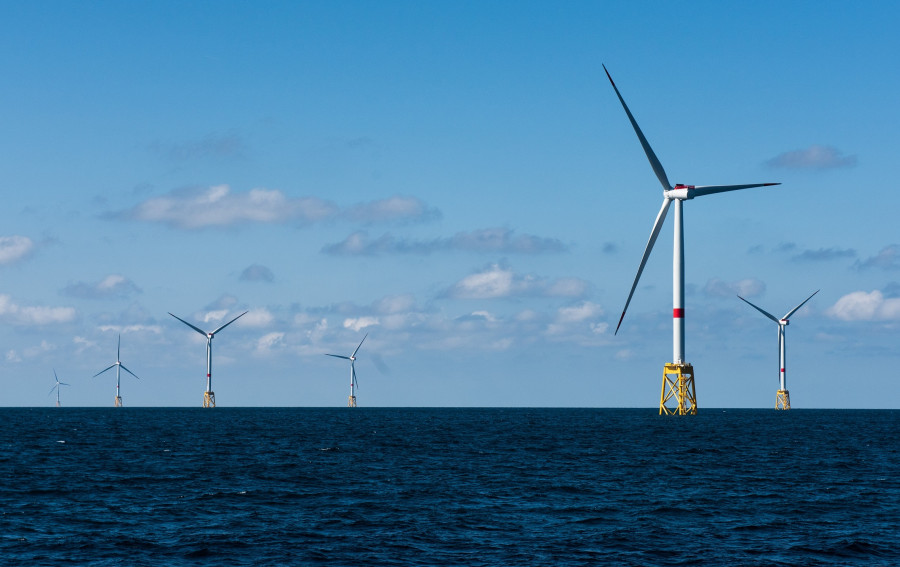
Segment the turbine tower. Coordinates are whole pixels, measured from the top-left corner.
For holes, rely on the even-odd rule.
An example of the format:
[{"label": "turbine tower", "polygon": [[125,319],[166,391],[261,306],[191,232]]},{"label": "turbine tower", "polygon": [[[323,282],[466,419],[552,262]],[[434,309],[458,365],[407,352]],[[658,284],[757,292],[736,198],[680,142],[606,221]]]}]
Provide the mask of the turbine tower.
[{"label": "turbine tower", "polygon": [[[616,335],[621,325],[643,270],[661,229],[670,205],[674,205],[673,295],[673,361],[664,365],[659,411],[660,415],[695,415],[697,408],[694,380],[694,371],[692,365],[686,362],[685,353],[684,243],[683,218],[682,206],[684,201],[711,194],[750,188],[778,185],[780,183],[764,183],[722,186],[697,186],[680,184],[670,185],[664,169],[635,120],[604,64],[604,70],[641,144],[655,174],[663,188],[663,202],[655,221],[635,278],[616,328]],[[666,404],[673,398],[677,405],[670,409]]]},{"label": "turbine tower", "polygon": [[786,360],[785,329],[789,322],[789,318],[796,312],[815,295],[821,290],[817,290],[802,302],[788,312],[780,319],[777,318],[742,297],[738,295],[740,299],[758,311],[778,325],[779,368],[779,381],[780,387],[776,395],[776,399],[775,410],[790,410],[790,403],[789,392],[786,388]]},{"label": "turbine tower", "polygon": [[358,384],[355,369],[355,365],[356,355],[359,349],[367,337],[367,333],[362,340],[350,356],[346,356],[333,354],[327,354],[325,355],[343,359],[350,361],[350,395],[348,399],[348,407],[357,407],[355,392],[355,389],[358,388]]},{"label": "turbine tower", "polygon": [[215,395],[211,388],[211,341],[217,333],[247,313],[247,310],[236,317],[211,332],[204,331],[169,312],[169,314],[202,335],[207,338],[207,384],[202,407],[207,408],[213,408],[216,406],[215,401]]},{"label": "turbine tower", "polygon": [[113,368],[114,366],[116,369],[116,394],[114,403],[114,407],[122,407],[122,399],[120,395],[120,369],[124,370],[139,380],[139,377],[138,377],[120,362],[120,357],[121,335],[118,336],[117,359],[115,363],[94,375],[96,377]]},{"label": "turbine tower", "polygon": [[55,384],[48,394],[48,396],[52,394],[55,390],[57,395],[56,398],[56,407],[60,407],[60,395],[59,397],[60,386],[69,386],[69,384],[67,383],[60,382],[55,369],[54,370]]}]

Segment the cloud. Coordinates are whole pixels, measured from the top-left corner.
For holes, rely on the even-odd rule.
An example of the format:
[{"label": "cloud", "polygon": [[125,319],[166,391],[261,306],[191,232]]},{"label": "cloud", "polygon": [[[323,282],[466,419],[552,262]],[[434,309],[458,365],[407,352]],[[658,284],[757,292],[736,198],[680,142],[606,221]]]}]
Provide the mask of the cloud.
[{"label": "cloud", "polygon": [[127,210],[104,214],[103,218],[159,223],[183,230],[194,230],[212,227],[227,227],[258,223],[267,224],[281,224],[292,223],[303,225],[342,218],[365,223],[426,221],[440,216],[436,209],[427,208],[421,200],[407,197],[395,197],[354,206],[344,212],[334,203],[315,197],[290,198],[278,190],[258,188],[245,192],[232,192],[228,184],[210,187],[175,190],[163,196],[151,198]]},{"label": "cloud", "polygon": [[23,361],[23,356],[26,358],[33,358],[45,355],[47,353],[57,349],[56,345],[49,343],[43,339],[40,344],[23,349],[21,357],[16,350],[12,349],[6,353],[6,361],[16,363]]},{"label": "cloud", "polygon": [[793,260],[804,261],[827,261],[844,258],[855,258],[857,254],[855,250],[851,249],[829,248],[820,248],[817,250],[806,250],[793,256]]},{"label": "cloud", "polygon": [[258,339],[254,353],[258,355],[264,355],[269,353],[276,348],[284,345],[284,337],[286,335],[282,332],[271,332]]},{"label": "cloud", "polygon": [[245,147],[243,139],[236,133],[232,131],[224,134],[218,133],[211,133],[199,140],[180,143],[153,142],[149,147],[150,151],[162,158],[172,161],[179,162],[210,158],[223,159],[235,159],[244,157]]},{"label": "cloud", "polygon": [[846,156],[839,150],[830,146],[813,145],[808,148],[783,153],[765,162],[769,167],[776,168],[805,169],[817,169],[821,170],[838,168],[853,167],[857,165],[857,159],[856,155]]},{"label": "cloud", "polygon": [[256,328],[270,326],[274,320],[274,317],[270,311],[264,308],[249,310],[246,315],[242,316],[236,324],[240,324],[246,327],[252,327]]},{"label": "cloud", "polygon": [[274,282],[274,274],[269,268],[258,264],[254,264],[244,269],[239,277],[240,281],[254,282],[259,281],[269,283]]},{"label": "cloud", "polygon": [[588,283],[575,278],[561,278],[554,281],[528,274],[524,275],[517,274],[508,268],[497,264],[492,264],[480,272],[467,276],[452,286],[444,293],[445,297],[460,299],[489,299],[522,296],[566,297],[579,297],[585,295],[589,287]]},{"label": "cloud", "polygon": [[861,261],[857,261],[855,265],[857,269],[878,268],[885,270],[895,270],[900,269],[900,245],[893,244],[885,247],[876,255]]},{"label": "cloud", "polygon": [[[130,324],[132,325],[102,325],[97,328],[102,332],[113,331],[120,334],[126,333],[147,332],[159,335],[162,333],[162,327],[157,325]],[[78,342],[79,337],[76,337],[76,342]],[[95,343],[91,343],[92,346]]]},{"label": "cloud", "polygon": [[141,293],[141,289],[139,288],[130,280],[121,275],[115,274],[111,274],[99,282],[95,283],[78,282],[67,285],[61,292],[63,295],[81,299],[115,299],[124,298],[137,293]]},{"label": "cloud", "polygon": [[0,237],[0,264],[10,264],[28,257],[33,251],[35,247],[34,243],[29,237],[14,235],[12,236],[4,236]]},{"label": "cloud", "polygon": [[826,311],[827,315],[833,318],[848,321],[873,321],[900,320],[900,298],[885,298],[881,291],[875,290],[871,292],[857,291],[843,296],[831,307]]},{"label": "cloud", "polygon": [[354,232],[341,242],[330,244],[322,248],[323,253],[331,255],[358,256],[370,256],[386,254],[412,254],[425,255],[437,252],[456,251],[503,254],[527,254],[558,253],[567,251],[567,246],[557,239],[541,237],[526,234],[515,235],[513,230],[502,228],[490,228],[464,232],[460,232],[451,237],[422,240],[416,239],[396,238],[388,233],[373,240],[369,239],[365,231]]},{"label": "cloud", "polygon": [[900,282],[890,282],[884,287],[883,291],[884,295],[889,298],[893,298],[900,297]]},{"label": "cloud", "polygon": [[[580,304],[558,308],[553,322],[546,326],[545,334],[558,339],[561,335],[576,336],[582,335],[582,328],[590,335],[601,335],[607,332],[609,324],[600,320],[605,314],[600,305],[589,301],[585,301]],[[583,338],[578,341],[584,343]]]},{"label": "cloud", "polygon": [[765,284],[760,280],[753,278],[748,278],[731,282],[724,281],[717,278],[709,279],[703,289],[703,293],[707,296],[712,297],[725,297],[732,298],[736,295],[744,297],[756,297],[760,296],[765,292],[766,288]]},{"label": "cloud", "polygon": [[365,328],[381,324],[378,317],[364,316],[362,317],[345,319],[343,323],[343,327],[357,332]]},{"label": "cloud", "polygon": [[210,227],[223,227],[254,223],[272,223],[279,224],[291,222],[306,224],[334,217],[338,211],[337,205],[314,197],[290,199],[279,190],[253,189],[245,193],[232,193],[228,185],[219,185],[203,189],[176,190],[164,196],[151,198],[129,210],[108,214],[106,218],[112,218],[160,223],[176,228],[189,230]]},{"label": "cloud", "polygon": [[77,316],[74,308],[68,307],[21,306],[13,302],[10,296],[5,294],[0,294],[0,320],[21,326],[38,326],[73,322]]},{"label": "cloud", "polygon": [[351,220],[362,223],[409,222],[419,222],[435,220],[441,218],[441,213],[436,209],[427,207],[423,201],[414,197],[394,196],[389,198],[356,205],[346,211],[345,216]]}]

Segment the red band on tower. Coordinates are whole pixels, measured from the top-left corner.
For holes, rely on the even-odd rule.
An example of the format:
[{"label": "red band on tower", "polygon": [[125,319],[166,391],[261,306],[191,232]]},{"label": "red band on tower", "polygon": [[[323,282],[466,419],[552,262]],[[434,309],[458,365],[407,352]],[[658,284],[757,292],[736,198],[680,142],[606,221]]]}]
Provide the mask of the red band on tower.
[{"label": "red band on tower", "polygon": [[684,318],[684,309],[682,308],[674,308],[673,311],[673,317],[676,318]]}]

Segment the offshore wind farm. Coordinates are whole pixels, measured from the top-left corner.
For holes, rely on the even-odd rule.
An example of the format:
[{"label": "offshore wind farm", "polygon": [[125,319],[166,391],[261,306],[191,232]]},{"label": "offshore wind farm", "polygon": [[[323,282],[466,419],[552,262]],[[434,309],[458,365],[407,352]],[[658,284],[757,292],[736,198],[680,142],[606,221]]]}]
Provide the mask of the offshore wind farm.
[{"label": "offshore wind farm", "polygon": [[594,565],[898,565],[900,393],[895,376],[900,349],[900,247],[894,165],[900,138],[898,4],[507,2],[158,2],[150,3],[5,3],[0,11],[0,189],[0,498],[3,522],[0,555],[8,564],[172,565],[571,566]]},{"label": "offshore wind farm", "polygon": [[[791,340],[791,408],[832,407],[845,375],[861,376],[839,404],[850,407],[900,407],[892,380],[900,309],[900,250],[894,226],[890,167],[896,109],[883,73],[898,42],[889,26],[894,8],[868,7],[855,14],[820,13],[804,39],[769,9],[683,13],[668,5],[651,10],[581,4],[549,14],[525,4],[514,17],[503,6],[378,10],[373,7],[283,6],[263,14],[249,6],[224,8],[213,23],[203,6],[178,8],[165,3],[157,11],[104,5],[92,16],[67,5],[52,26],[38,8],[18,5],[1,24],[10,47],[0,62],[18,81],[0,96],[9,113],[1,136],[5,203],[0,234],[0,374],[3,406],[50,405],[46,378],[54,367],[65,378],[63,406],[111,406],[111,369],[91,380],[121,335],[124,363],[140,380],[120,368],[120,397],[130,406],[199,406],[215,391],[219,406],[330,406],[348,401],[340,365],[324,355],[365,341],[353,369],[364,377],[365,407],[421,405],[647,407],[691,412],[690,396],[660,404],[665,365],[690,365],[699,408],[772,407],[771,391],[753,387],[772,373],[765,326],[734,295],[763,307],[798,303],[788,290],[824,288],[794,316]],[[241,315],[215,342],[216,387],[204,387],[201,337]],[[782,183],[702,196],[703,183]],[[666,252],[680,240],[685,254],[681,281]],[[185,335],[167,313],[176,309],[195,329]],[[681,209],[683,236],[662,226]],[[674,28],[698,30],[689,41],[671,41]],[[844,36],[840,47],[818,38]],[[752,32],[773,30],[765,43]],[[649,187],[663,185],[663,203]]]}]

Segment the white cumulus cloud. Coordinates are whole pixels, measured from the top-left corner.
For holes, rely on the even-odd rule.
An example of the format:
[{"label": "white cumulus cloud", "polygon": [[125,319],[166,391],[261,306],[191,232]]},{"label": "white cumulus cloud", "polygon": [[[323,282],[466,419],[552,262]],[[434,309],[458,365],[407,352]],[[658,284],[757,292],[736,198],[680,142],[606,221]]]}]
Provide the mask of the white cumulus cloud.
[{"label": "white cumulus cloud", "polygon": [[512,269],[498,264],[492,264],[481,271],[464,277],[445,292],[445,296],[460,299],[489,299],[519,296],[568,297],[582,297],[587,293],[589,286],[587,282],[576,278],[562,278],[551,280],[528,274],[523,275],[515,273]]},{"label": "white cumulus cloud", "polygon": [[0,264],[7,264],[15,262],[28,256],[35,248],[34,242],[29,237],[14,235],[12,236],[4,236],[0,237]]},{"label": "white cumulus cloud", "polygon": [[6,294],[0,294],[0,319],[14,324],[26,326],[37,326],[73,322],[77,316],[74,308],[68,307],[22,306],[12,301],[11,297]]},{"label": "white cumulus cloud", "polygon": [[380,324],[379,317],[363,316],[362,317],[345,319],[343,323],[343,327],[357,332],[365,328],[378,325]]},{"label": "white cumulus cloud", "polygon": [[825,313],[831,317],[846,321],[871,321],[900,320],[900,298],[885,298],[881,291],[875,290],[870,292],[860,291],[853,292],[842,297],[830,308]]},{"label": "white cumulus cloud", "polygon": [[309,223],[333,217],[339,209],[333,203],[314,197],[290,198],[280,191],[260,188],[241,193],[233,193],[228,185],[219,185],[199,190],[182,190],[149,199],[129,210],[111,215],[111,217],[162,223],[179,229],[194,229],[231,226],[250,223],[285,223],[290,222]]},{"label": "white cumulus cloud", "polygon": [[239,320],[237,324],[244,326],[257,328],[269,326],[274,320],[274,316],[265,307],[264,308],[251,310]]}]

